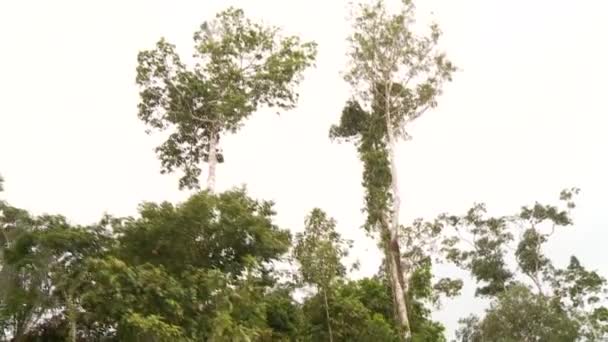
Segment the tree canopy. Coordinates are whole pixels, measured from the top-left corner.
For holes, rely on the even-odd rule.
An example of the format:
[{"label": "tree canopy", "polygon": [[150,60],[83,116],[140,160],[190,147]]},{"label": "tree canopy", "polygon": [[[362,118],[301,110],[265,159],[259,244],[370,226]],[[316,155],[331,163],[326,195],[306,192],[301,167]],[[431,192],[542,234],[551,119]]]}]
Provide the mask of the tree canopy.
[{"label": "tree canopy", "polygon": [[156,149],[162,165],[162,172],[173,172],[176,168],[184,173],[179,182],[180,188],[198,188],[202,161],[209,164],[207,188],[213,192],[215,184],[215,166],[226,158],[219,148],[220,138],[223,134],[235,132],[244,124],[244,120],[262,106],[290,109],[294,107],[298,97],[295,87],[301,80],[303,71],[313,63],[316,55],[316,45],[312,42],[301,42],[297,36],[282,36],[277,28],[256,23],[247,18],[241,9],[230,8],[217,14],[215,19],[203,23],[194,35],[195,65],[184,63],[176,51],[176,47],[163,38],[158,41],[155,49],[139,52],[136,82],[140,88],[139,118],[151,128],[171,131],[166,141]]}]

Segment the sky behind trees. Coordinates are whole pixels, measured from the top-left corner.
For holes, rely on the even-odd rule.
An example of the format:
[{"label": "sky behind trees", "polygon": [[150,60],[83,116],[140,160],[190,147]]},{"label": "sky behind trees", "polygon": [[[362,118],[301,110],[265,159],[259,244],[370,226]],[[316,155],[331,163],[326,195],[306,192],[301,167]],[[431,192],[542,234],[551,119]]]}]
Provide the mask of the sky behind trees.
[{"label": "sky behind trees", "polygon": [[[243,8],[247,14],[319,44],[316,68],[306,71],[298,107],[277,117],[272,110],[254,116],[237,136],[225,138],[223,148],[228,158],[218,169],[218,191],[245,183],[253,197],[276,200],[279,225],[301,232],[305,215],[314,207],[320,207],[337,220],[337,230],[356,243],[352,255],[361,259],[361,276],[376,272],[379,259],[365,257],[377,249],[359,227],[363,224],[360,162],[352,145],[331,143],[327,130],[338,118],[350,90],[340,75],[346,66],[346,38],[350,32],[347,1],[267,1],[102,1],[25,1],[0,3],[0,171],[6,180],[4,197],[14,205],[36,212],[63,213],[77,224],[97,221],[103,210],[116,215],[133,215],[140,201],[184,200],[190,192],[177,190],[178,175],[160,175],[160,165],[153,150],[162,137],[146,135],[136,115],[138,98],[135,76],[137,51],[151,48],[160,35],[175,43],[181,55],[191,55],[191,35],[200,23],[231,4]],[[558,264],[566,263],[570,254],[576,254],[590,268],[608,274],[604,244],[608,237],[606,201],[608,165],[605,160],[608,138],[604,131],[608,124],[608,105],[604,100],[605,81],[608,77],[608,49],[603,42],[608,23],[603,20],[608,4],[599,0],[574,3],[547,1],[463,1],[433,0],[416,3],[421,21],[436,19],[444,33],[441,45],[460,70],[446,87],[437,107],[412,125],[413,140],[399,145],[399,152],[403,223],[417,217],[431,218],[439,212],[463,212],[474,202],[486,202],[491,213],[507,214],[525,202],[552,201],[563,187],[578,186],[582,190],[574,216],[577,231],[563,231],[549,244],[550,254]],[[472,289],[466,288],[462,296],[446,303],[436,317],[452,330],[457,319],[482,304],[470,301]]]}]

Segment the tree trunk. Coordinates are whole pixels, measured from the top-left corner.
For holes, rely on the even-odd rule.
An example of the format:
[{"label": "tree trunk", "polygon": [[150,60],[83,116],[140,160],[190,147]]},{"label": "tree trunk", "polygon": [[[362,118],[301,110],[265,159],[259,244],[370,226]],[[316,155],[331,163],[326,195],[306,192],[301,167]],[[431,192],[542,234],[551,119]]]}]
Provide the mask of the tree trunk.
[{"label": "tree trunk", "polygon": [[327,294],[325,289],[322,289],[323,293],[325,305],[325,309],[327,322],[329,337],[330,342],[333,342],[333,334],[331,326],[329,310]]},{"label": "tree trunk", "polygon": [[212,193],[215,192],[216,178],[217,155],[216,152],[218,141],[218,136],[215,131],[211,131],[209,138],[208,164],[208,166],[207,190]]},{"label": "tree trunk", "polygon": [[391,173],[391,183],[392,203],[393,205],[390,222],[390,240],[389,244],[390,248],[390,263],[391,267],[390,272],[392,285],[394,289],[399,322],[402,326],[405,341],[409,341],[411,337],[411,333],[407,309],[405,283],[401,265],[401,255],[399,245],[399,229],[400,227],[399,218],[401,202],[398,179],[398,173],[395,152],[396,145],[391,117],[391,85],[387,85],[385,89],[385,113],[388,143],[388,149]]},{"label": "tree trunk", "polygon": [[70,295],[66,295],[67,316],[69,324],[69,337],[68,341],[72,342],[76,342],[77,340],[77,325],[76,308],[74,304]]},{"label": "tree trunk", "polygon": [[388,266],[389,279],[391,284],[391,288],[393,293],[394,305],[396,320],[401,326],[403,334],[404,341],[410,341],[411,337],[411,331],[409,321],[406,298],[406,293],[407,291],[401,264],[401,255],[398,240],[395,240],[392,230],[389,233],[389,238],[386,245],[386,255]]},{"label": "tree trunk", "polygon": [[[385,266],[386,276],[389,281],[389,285],[391,290],[392,300],[393,316],[396,322],[401,322],[399,314],[396,303],[397,303],[397,294],[396,290],[393,286],[391,279],[392,279],[391,268],[392,270],[392,261],[391,263],[392,256],[390,252],[390,242],[388,238],[387,238],[385,240],[384,252],[385,250]],[[390,236],[387,233],[387,237]]]}]

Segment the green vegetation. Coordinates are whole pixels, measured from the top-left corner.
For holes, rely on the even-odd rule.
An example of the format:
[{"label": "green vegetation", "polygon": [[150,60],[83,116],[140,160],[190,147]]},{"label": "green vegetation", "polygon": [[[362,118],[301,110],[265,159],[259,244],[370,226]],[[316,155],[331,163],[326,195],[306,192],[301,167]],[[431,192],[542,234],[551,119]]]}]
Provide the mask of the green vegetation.
[{"label": "green vegetation", "polygon": [[[251,198],[244,187],[219,193],[215,191],[216,165],[225,159],[220,147],[221,137],[240,130],[247,118],[263,107],[287,110],[296,107],[303,72],[314,64],[317,48],[315,42],[301,42],[297,36],[283,36],[277,28],[252,22],[241,9],[229,8],[203,24],[194,35],[194,64],[182,62],[174,46],[162,38],[153,49],[139,53],[136,82],[140,90],[139,117],[149,128],[167,132],[166,139],[157,149],[162,172],[182,171],[179,187],[198,190],[182,203],[142,203],[135,217],[106,216],[90,226],[77,225],[60,215],[35,215],[0,200],[0,341],[220,341],[447,342],[444,325],[430,317],[443,298],[459,296],[464,280],[438,277],[432,266],[448,262],[467,272],[476,284],[476,296],[487,298],[491,304],[482,317],[463,313],[457,340],[462,342],[605,341],[608,337],[607,282],[601,275],[585,268],[574,255],[566,266],[556,265],[543,251],[547,241],[564,227],[573,225],[571,214],[578,189],[563,190],[560,205],[533,204],[512,215],[489,217],[480,203],[461,216],[445,214],[430,220],[419,219],[405,225],[400,220],[400,194],[395,148],[400,139],[409,139],[408,124],[436,105],[445,83],[451,81],[456,68],[439,48],[440,28],[433,23],[427,36],[414,34],[415,8],[410,0],[402,0],[400,9],[391,13],[381,0],[356,7],[346,80],[352,87],[351,97],[344,107],[339,123],[328,129],[331,140],[353,142],[363,165],[365,230],[380,246],[381,268],[372,276],[355,280],[346,259],[354,242],[342,238],[331,215],[316,207],[306,217],[301,231],[294,236],[288,228],[277,226],[273,202]],[[203,162],[208,164],[206,189],[199,190]],[[0,176],[0,192],[5,182]]]}]

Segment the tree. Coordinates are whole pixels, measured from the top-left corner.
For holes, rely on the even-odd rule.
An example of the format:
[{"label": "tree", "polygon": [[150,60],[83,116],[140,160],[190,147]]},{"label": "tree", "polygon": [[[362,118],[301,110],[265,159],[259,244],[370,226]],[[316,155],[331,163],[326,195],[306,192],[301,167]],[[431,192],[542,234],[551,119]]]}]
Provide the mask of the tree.
[{"label": "tree", "polygon": [[333,342],[333,336],[329,308],[328,293],[331,289],[332,283],[336,278],[344,275],[346,270],[342,263],[342,258],[346,256],[348,252],[348,242],[342,239],[335,229],[335,221],[327,216],[322,210],[315,208],[311,212],[307,218],[304,232],[297,234],[293,254],[299,265],[299,272],[303,282],[307,284],[313,285],[322,293],[327,321],[327,325],[329,341]]},{"label": "tree", "polygon": [[294,107],[297,100],[296,86],[302,78],[302,72],[313,63],[316,53],[316,45],[311,42],[302,43],[296,36],[281,37],[279,30],[274,27],[266,27],[245,18],[243,10],[230,8],[216,15],[215,19],[204,23],[194,35],[196,63],[191,68],[182,62],[173,45],[161,38],[154,50],[143,51],[138,54],[137,83],[140,87],[139,118],[152,128],[172,131],[167,140],[156,149],[162,164],[162,173],[180,169],[185,173],[180,180],[180,188],[197,188],[201,162],[208,162],[207,190],[214,191],[216,164],[223,162],[224,156],[219,149],[220,137],[229,132],[235,133],[247,118],[261,106],[289,109]]},{"label": "tree", "polygon": [[91,258],[97,257],[105,253],[108,243],[108,238],[102,228],[97,226],[88,227],[72,226],[62,217],[58,217],[58,220],[49,227],[43,230],[34,232],[34,243],[30,248],[30,257],[37,258],[45,258],[50,261],[47,265],[50,279],[49,283],[53,285],[53,296],[55,304],[63,308],[63,314],[66,318],[68,325],[69,341],[76,342],[78,338],[78,325],[81,320],[83,287],[87,286],[89,281],[85,276],[86,263]]},{"label": "tree", "polygon": [[[334,340],[339,342],[346,341],[362,342],[381,341],[399,341],[399,335],[392,317],[392,303],[389,288],[377,278],[366,278],[358,281],[339,281],[334,284],[332,294],[332,300],[329,304],[329,311],[332,319]],[[328,318],[325,311],[324,300],[320,292],[305,300],[303,307],[305,319],[305,323],[303,341],[328,341],[327,324]]]},{"label": "tree", "polygon": [[550,298],[533,293],[528,287],[520,285],[512,285],[504,292],[498,295],[496,300],[491,304],[479,326],[478,333],[482,341],[527,342],[527,341],[566,342],[577,340],[579,327],[560,306],[552,302]]},{"label": "tree", "polygon": [[608,287],[605,279],[595,272],[585,269],[574,255],[566,268],[557,268],[543,252],[544,245],[558,229],[573,225],[570,210],[575,207],[573,196],[578,193],[578,189],[563,190],[559,198],[564,202],[564,206],[545,205],[538,203],[524,207],[514,215],[494,217],[486,217],[484,204],[477,204],[463,216],[442,215],[440,219],[444,222],[447,237],[443,248],[449,259],[469,272],[478,283],[476,294],[492,299],[492,305],[481,320],[466,319],[460,334],[461,341],[493,340],[504,341],[601,341],[608,336],[608,312],[606,308]]},{"label": "tree", "polygon": [[[270,303],[276,303],[277,293],[270,291],[276,283],[273,266],[288,250],[290,239],[289,232],[276,226],[272,221],[274,213],[271,202],[252,200],[242,188],[216,195],[206,192],[195,194],[179,206],[168,203],[143,203],[138,218],[111,219],[110,223],[117,235],[115,249],[107,256],[90,260],[87,274],[94,284],[85,290],[85,307],[91,319],[106,331],[115,330],[114,336],[120,340],[132,340],[136,337],[145,340],[176,341],[246,341],[290,332],[285,326],[275,332],[277,311],[269,311]],[[270,319],[270,312],[275,314],[274,319]]]},{"label": "tree", "polygon": [[436,24],[432,24],[430,36],[418,36],[413,32],[414,6],[410,0],[403,0],[401,10],[394,15],[388,12],[383,1],[379,0],[369,4],[360,5],[354,24],[354,32],[350,37],[351,48],[349,54],[351,62],[346,78],[354,90],[353,99],[347,103],[339,126],[333,128],[331,133],[333,137],[352,138],[358,140],[361,157],[365,165],[364,179],[369,224],[381,234],[386,257],[390,265],[391,283],[400,324],[403,328],[405,340],[410,340],[410,332],[404,286],[399,239],[400,224],[399,219],[401,202],[395,148],[398,139],[409,137],[406,131],[407,124],[421,116],[424,112],[436,105],[444,82],[450,80],[455,67],[436,47],[441,34]]},{"label": "tree", "polygon": [[299,341],[301,337],[302,327],[304,318],[300,304],[293,299],[292,294],[293,289],[291,285],[287,286],[284,283],[271,289],[265,297],[267,324],[271,331],[267,340],[272,341]]},{"label": "tree", "polygon": [[299,306],[277,284],[273,265],[287,252],[290,244],[290,234],[273,223],[272,203],[250,199],[242,188],[217,195],[202,191],[180,205],[147,203],[141,205],[139,218],[115,218],[107,215],[97,224],[90,226],[75,226],[59,215],[34,216],[0,201],[3,215],[0,219],[2,225],[0,283],[0,324],[3,340],[30,341],[120,341],[198,341],[202,340],[223,341],[276,341],[297,336],[301,322],[291,316],[299,311]]},{"label": "tree", "polygon": [[455,332],[456,339],[451,342],[482,342],[481,333],[479,327],[479,318],[475,315],[471,315],[467,317],[459,319],[460,328]]},{"label": "tree", "polygon": [[[369,342],[376,341],[401,341],[400,330],[394,314],[394,306],[391,288],[385,273],[382,272],[373,277],[356,280],[339,279],[332,285],[332,299],[329,304],[329,311],[331,315],[334,340],[339,341]],[[445,341],[444,328],[441,324],[430,319],[430,312],[424,304],[432,290],[429,272],[420,270],[412,278],[410,298],[411,308],[412,340],[418,342],[438,342]],[[305,320],[303,337],[303,341],[324,341],[328,340],[326,329],[327,325],[327,316],[324,309],[322,293],[318,293],[305,299],[303,306]]]},{"label": "tree", "polygon": [[[39,327],[50,321],[61,321],[60,317],[65,317],[67,322],[66,327],[68,334],[67,340],[76,342],[78,330],[77,325],[80,318],[82,286],[87,282],[83,277],[84,265],[88,257],[93,257],[104,251],[105,239],[103,232],[93,227],[70,226],[64,217],[56,215],[43,215],[33,218],[31,226],[24,229],[5,252],[5,266],[15,274],[10,285],[6,287],[9,307],[14,313],[26,314],[22,324],[17,319],[13,335],[18,339],[26,338],[30,335],[38,333]],[[14,305],[29,308],[27,313],[16,307],[10,308],[10,302]]]},{"label": "tree", "polygon": [[0,333],[3,338],[13,338],[18,341],[23,339],[27,333],[31,330],[44,314],[44,308],[48,301],[47,288],[44,283],[44,274],[31,268],[22,268],[12,262],[12,254],[15,249],[20,249],[19,238],[35,225],[35,220],[27,211],[13,207],[4,202],[0,202],[0,227],[2,231],[1,257],[2,267],[0,271]]},{"label": "tree", "polygon": [[[380,233],[380,245],[385,252],[385,271],[389,280],[392,275],[390,261],[393,257],[391,251],[395,246],[391,241],[389,222],[386,217],[390,210],[390,202],[391,172],[385,137],[386,127],[383,116],[379,114],[384,112],[379,103],[374,102],[371,112],[364,111],[358,102],[350,101],[344,109],[339,124],[331,127],[330,134],[331,139],[354,140],[357,145],[360,157],[364,164],[363,183],[365,190],[365,209],[367,216],[364,227],[368,233]],[[427,310],[419,299],[427,300],[431,304],[437,303],[437,294],[443,293],[448,296],[456,296],[462,286],[462,281],[446,278],[438,280],[435,285],[411,284],[421,279],[416,276],[426,272],[430,275],[431,260],[442,261],[441,256],[436,252],[442,232],[440,222],[426,222],[418,218],[410,226],[401,226],[397,248],[400,256],[399,274],[403,283],[402,289],[411,302],[406,305],[407,310],[415,310],[427,313],[417,318],[412,318],[420,322],[424,322],[428,314]],[[409,321],[414,340],[417,336],[415,324]],[[396,293],[393,289],[393,300],[397,303]],[[414,299],[421,294],[423,298]],[[411,312],[410,316],[419,315]],[[434,337],[427,340],[432,342]]]},{"label": "tree", "polygon": [[247,268],[245,261],[249,258],[255,258],[255,265],[262,274],[270,274],[271,262],[287,252],[290,241],[289,231],[280,228],[273,223],[274,210],[272,202],[255,200],[247,196],[245,189],[241,188],[215,195],[207,192],[203,192],[193,195],[186,202],[175,205],[167,202],[159,203],[143,203],[140,207],[140,217],[115,221],[114,228],[120,234],[118,240],[120,248],[117,252],[122,259],[134,265],[146,264],[161,265],[172,274],[180,274],[192,267],[200,269],[215,269],[235,278],[243,275]]},{"label": "tree", "polygon": [[559,305],[550,298],[533,292],[528,287],[521,284],[514,284],[495,297],[482,320],[475,316],[460,320],[462,326],[457,332],[457,338],[463,342],[476,342],[491,341],[510,342],[543,341],[567,342],[580,340],[579,325]]}]

